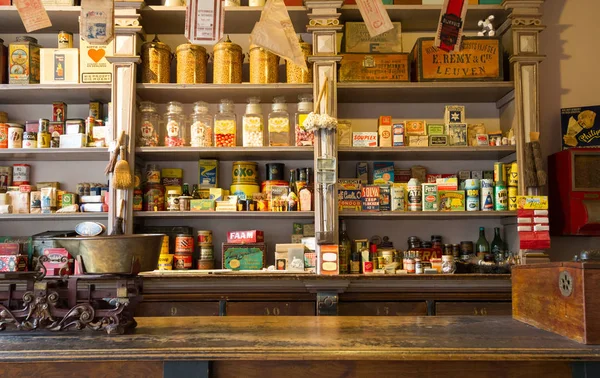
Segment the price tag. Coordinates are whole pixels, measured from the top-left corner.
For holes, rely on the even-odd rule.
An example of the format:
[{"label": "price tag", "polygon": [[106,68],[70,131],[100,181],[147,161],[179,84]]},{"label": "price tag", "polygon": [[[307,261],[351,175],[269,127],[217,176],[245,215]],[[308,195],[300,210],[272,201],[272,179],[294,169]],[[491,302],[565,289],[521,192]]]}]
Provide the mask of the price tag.
[{"label": "price tag", "polygon": [[455,51],[460,51],[463,33],[464,22],[467,9],[467,0],[445,0],[440,16],[438,28],[435,40],[435,46],[446,52]]},{"label": "price tag", "polygon": [[356,0],[360,12],[371,37],[374,37],[392,29],[393,29],[393,25],[385,8],[381,0]]},{"label": "price tag", "polygon": [[224,17],[224,13],[223,0],[189,0],[186,6],[186,25],[185,36],[192,44],[214,45],[223,37]]},{"label": "price tag", "polygon": [[43,5],[41,0],[13,0],[13,4],[17,7],[17,10],[27,32],[29,33],[34,31],[52,26],[51,22]]}]

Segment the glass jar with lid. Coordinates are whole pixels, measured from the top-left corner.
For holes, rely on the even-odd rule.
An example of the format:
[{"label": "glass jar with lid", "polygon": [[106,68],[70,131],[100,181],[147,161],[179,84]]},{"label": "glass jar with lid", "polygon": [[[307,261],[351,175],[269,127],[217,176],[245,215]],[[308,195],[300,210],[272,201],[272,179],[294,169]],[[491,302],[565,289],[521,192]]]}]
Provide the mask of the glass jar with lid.
[{"label": "glass jar with lid", "polygon": [[170,83],[171,50],[169,46],[159,40],[157,34],[152,41],[144,43],[141,48],[142,70],[142,83]]},{"label": "glass jar with lid", "polygon": [[185,124],[185,117],[183,113],[183,108],[181,103],[173,101],[167,104],[167,111],[164,117],[165,125],[165,146],[170,147],[179,147],[187,145],[187,135],[188,135]]},{"label": "glass jar with lid", "polygon": [[209,104],[200,100],[199,102],[194,103],[194,112],[191,117],[190,136],[190,143],[192,147],[213,147],[213,118],[209,113]]},{"label": "glass jar with lid", "polygon": [[234,102],[228,99],[222,99],[219,106],[219,110],[214,119],[214,143],[215,147],[236,147],[236,132],[237,128],[236,115],[234,111]]},{"label": "glass jar with lid", "polygon": [[213,84],[225,84],[242,83],[242,68],[243,58],[242,49],[239,45],[234,43],[226,35],[226,39],[216,44],[213,49]]},{"label": "glass jar with lid", "polygon": [[279,56],[257,45],[251,44],[249,53],[250,71],[250,83],[257,84],[278,83],[279,60]]},{"label": "glass jar with lid", "polygon": [[140,111],[137,134],[137,147],[154,147],[159,146],[159,119],[160,119],[157,106],[152,102],[148,101],[144,101],[140,103],[139,109]]},{"label": "glass jar with lid", "polygon": [[186,43],[178,46],[176,50],[177,68],[177,84],[193,84],[206,83],[206,72],[207,58],[206,49],[202,46]]},{"label": "glass jar with lid", "polygon": [[302,95],[299,95],[299,102],[297,108],[297,112],[295,116],[295,146],[314,146],[314,131],[307,131],[303,124],[307,117],[309,113],[313,111],[313,105],[312,98],[313,98],[311,94],[306,94]]},{"label": "glass jar with lid", "polygon": [[289,114],[287,110],[287,105],[284,97],[275,97],[272,106],[272,111],[269,113],[268,120],[269,146],[290,146],[290,129]]},{"label": "glass jar with lid", "polygon": [[308,83],[312,83],[313,75],[312,63],[308,63],[308,58],[312,53],[312,45],[304,41],[300,35],[299,42],[308,70],[305,70],[301,67],[291,62],[286,60],[286,79],[287,83],[298,84]]},{"label": "glass jar with lid", "polygon": [[263,139],[264,121],[260,104],[260,99],[256,97],[252,97],[248,99],[248,103],[246,106],[246,112],[243,117],[243,123],[242,127],[243,131],[243,147],[263,147]]}]

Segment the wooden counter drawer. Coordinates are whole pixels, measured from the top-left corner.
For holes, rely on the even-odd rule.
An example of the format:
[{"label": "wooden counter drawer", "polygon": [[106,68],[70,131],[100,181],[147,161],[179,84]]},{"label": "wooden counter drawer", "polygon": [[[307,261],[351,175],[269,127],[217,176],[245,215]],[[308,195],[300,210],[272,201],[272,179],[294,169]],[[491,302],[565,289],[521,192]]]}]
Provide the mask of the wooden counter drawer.
[{"label": "wooden counter drawer", "polygon": [[227,306],[226,315],[229,316],[310,316],[315,316],[316,307],[315,302],[280,302],[275,301],[271,302],[227,302]]},{"label": "wooden counter drawer", "polygon": [[219,316],[219,302],[143,302],[138,305],[135,312],[135,316],[148,317],[181,316]]},{"label": "wooden counter drawer", "polygon": [[427,316],[427,307],[426,302],[422,302],[342,302],[338,303],[338,315],[343,316]]},{"label": "wooden counter drawer", "polygon": [[473,316],[512,315],[512,306],[511,302],[436,302],[436,316],[456,316],[471,315]]}]

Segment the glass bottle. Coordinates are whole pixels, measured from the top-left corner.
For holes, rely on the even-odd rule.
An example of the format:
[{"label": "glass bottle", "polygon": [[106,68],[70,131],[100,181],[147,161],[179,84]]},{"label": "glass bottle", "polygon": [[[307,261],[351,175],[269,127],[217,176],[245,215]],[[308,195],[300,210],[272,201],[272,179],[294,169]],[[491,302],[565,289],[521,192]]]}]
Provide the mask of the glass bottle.
[{"label": "glass bottle", "polygon": [[158,112],[157,105],[149,101],[144,101],[140,103],[139,109],[141,113],[140,116],[140,120],[138,124],[137,141],[137,147],[154,147],[159,146],[159,122],[160,118]]},{"label": "glass bottle", "polygon": [[165,129],[166,133],[165,138],[165,146],[170,147],[179,147],[187,145],[187,134],[185,124],[185,117],[183,113],[182,103],[173,101],[167,104],[167,112],[165,115]]},{"label": "glass bottle", "polygon": [[351,255],[350,262],[350,273],[353,274],[360,274],[361,258],[361,252],[359,248],[357,246],[357,248],[353,250]]},{"label": "glass bottle", "polygon": [[295,176],[295,169],[291,169],[290,172],[289,185],[288,204],[287,211],[298,211],[298,197],[296,193]]},{"label": "glass bottle", "polygon": [[290,127],[289,114],[287,110],[287,105],[284,97],[275,97],[272,106],[272,110],[268,117],[269,146],[290,146]]},{"label": "glass bottle", "polygon": [[246,112],[243,117],[243,123],[242,127],[243,131],[243,147],[263,147],[263,137],[264,121],[260,104],[260,99],[256,97],[252,97],[248,99],[248,103],[246,106]]},{"label": "glass bottle", "polygon": [[340,229],[341,231],[339,237],[339,274],[349,274],[349,262],[351,251],[351,241],[347,233],[346,224],[343,218],[340,222]]},{"label": "glass bottle", "polygon": [[233,101],[224,98],[219,105],[219,112],[215,114],[214,123],[214,127],[215,147],[236,147],[236,132],[237,128],[236,115],[234,112],[234,105]]},{"label": "glass bottle", "polygon": [[485,259],[490,252],[490,247],[488,242],[485,236],[485,228],[480,226],[479,231],[479,237],[477,241],[476,242],[476,253],[478,258],[482,260]]},{"label": "glass bottle", "polygon": [[302,168],[298,168],[296,171],[296,178],[297,176],[296,183],[296,192],[299,197],[301,189],[307,185],[306,169]]},{"label": "glass bottle", "polygon": [[310,176],[309,167],[304,170],[304,176],[306,179],[305,185],[300,188],[298,192],[299,201],[300,205],[300,211],[313,211],[313,200],[314,196],[313,191],[311,187],[310,180]]},{"label": "glass bottle", "polygon": [[189,188],[189,184],[188,183],[184,183],[183,185],[182,196],[190,196]]},{"label": "glass bottle", "polygon": [[192,199],[200,199],[200,196],[198,184],[194,184],[193,187],[192,195]]},{"label": "glass bottle", "polygon": [[495,226],[494,231],[494,238],[491,244],[491,251],[493,255],[495,263],[500,263],[504,261],[504,247],[505,245],[500,235],[500,228]]},{"label": "glass bottle", "polygon": [[297,108],[297,112],[295,115],[295,146],[314,146],[314,131],[306,131],[303,125],[304,120],[306,119],[309,113],[313,111],[312,95],[308,94],[299,95],[299,102]]},{"label": "glass bottle", "polygon": [[191,117],[190,138],[190,143],[192,147],[213,147],[213,118],[209,113],[209,104],[202,101],[194,102],[194,112]]}]

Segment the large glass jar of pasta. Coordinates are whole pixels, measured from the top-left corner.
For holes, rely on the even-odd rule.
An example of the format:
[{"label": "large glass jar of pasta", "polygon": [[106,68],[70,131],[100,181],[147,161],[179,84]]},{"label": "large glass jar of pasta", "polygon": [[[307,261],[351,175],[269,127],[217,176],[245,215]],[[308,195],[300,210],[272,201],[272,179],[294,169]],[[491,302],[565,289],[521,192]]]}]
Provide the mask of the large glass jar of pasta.
[{"label": "large glass jar of pasta", "polygon": [[257,84],[277,83],[278,79],[279,57],[271,52],[256,45],[252,44],[250,47],[249,57],[250,65],[250,83]]},{"label": "large glass jar of pasta", "polygon": [[263,136],[264,122],[259,98],[255,97],[248,98],[248,103],[246,106],[246,111],[243,117],[242,123],[243,135],[243,147],[263,147]]},{"label": "large glass jar of pasta", "polygon": [[177,83],[182,84],[193,84],[206,83],[206,70],[207,58],[206,49],[201,46],[187,43],[178,46],[176,50],[177,66]]},{"label": "large glass jar of pasta", "polygon": [[190,136],[190,143],[192,147],[211,147],[213,144],[213,118],[209,113],[209,107],[208,103],[200,101],[195,103],[194,104],[194,112],[191,117]]},{"label": "large glass jar of pasta", "polygon": [[214,119],[214,143],[215,147],[236,147],[236,132],[237,128],[236,115],[234,111],[234,102],[228,99],[223,99],[219,106],[219,110]]},{"label": "large glass jar of pasta", "polygon": [[216,44],[213,50],[213,84],[225,84],[242,83],[242,65],[243,61],[242,48],[238,45],[232,42],[227,35],[226,39]]},{"label": "large glass jar of pasta", "polygon": [[179,147],[187,145],[187,134],[185,124],[185,117],[183,113],[183,108],[181,103],[173,101],[167,104],[167,111],[164,117],[165,127],[165,146],[170,147]]},{"label": "large glass jar of pasta", "polygon": [[286,78],[287,83],[299,84],[308,83],[312,83],[313,75],[312,63],[308,63],[308,58],[312,53],[312,45],[303,41],[300,35],[299,39],[299,43],[308,68],[308,72],[301,67],[291,62],[286,60]]},{"label": "large glass jar of pasta", "polygon": [[170,83],[170,74],[171,52],[170,47],[166,44],[159,41],[157,34],[152,41],[143,44],[141,49],[142,69],[142,83]]},{"label": "large glass jar of pasta", "polygon": [[268,120],[269,146],[290,146],[290,127],[289,114],[287,110],[287,105],[284,97],[275,97],[272,106],[272,111],[269,113]]},{"label": "large glass jar of pasta", "polygon": [[137,135],[137,147],[154,147],[159,146],[159,119],[160,119],[157,106],[153,102],[147,101],[140,102],[139,108],[140,112]]}]

